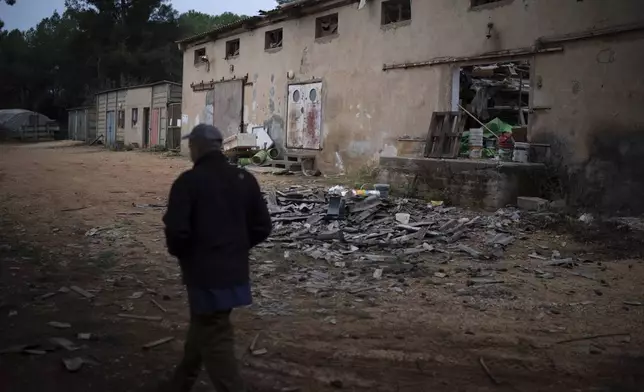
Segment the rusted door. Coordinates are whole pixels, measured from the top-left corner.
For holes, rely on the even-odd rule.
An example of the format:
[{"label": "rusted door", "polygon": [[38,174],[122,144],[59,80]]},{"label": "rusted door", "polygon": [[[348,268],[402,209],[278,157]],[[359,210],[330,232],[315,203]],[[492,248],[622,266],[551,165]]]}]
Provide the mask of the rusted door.
[{"label": "rusted door", "polygon": [[322,107],[321,101],[322,95],[322,82],[316,82],[307,84],[289,85],[288,112],[287,137],[287,148],[311,149],[316,150],[321,149],[321,129]]},{"label": "rusted door", "polygon": [[159,144],[159,137],[160,115],[160,109],[153,109],[152,114],[150,132],[150,145],[155,146]]},{"label": "rusted door", "polygon": [[243,99],[243,92],[244,80],[233,80],[224,82],[216,83],[214,88],[213,107],[213,125],[217,127],[222,133],[225,138],[240,133],[242,129]]}]

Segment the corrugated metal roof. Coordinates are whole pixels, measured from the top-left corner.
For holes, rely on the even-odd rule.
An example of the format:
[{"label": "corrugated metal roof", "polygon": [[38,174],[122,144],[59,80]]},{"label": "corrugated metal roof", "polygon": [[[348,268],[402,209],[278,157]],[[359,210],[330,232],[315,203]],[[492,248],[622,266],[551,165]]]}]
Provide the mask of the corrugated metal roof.
[{"label": "corrugated metal roof", "polygon": [[188,43],[213,35],[233,30],[251,22],[259,22],[270,17],[286,13],[286,12],[295,8],[299,8],[311,6],[319,4],[329,3],[336,0],[300,0],[285,4],[266,12],[260,11],[261,15],[245,18],[238,21],[217,27],[209,31],[199,34],[177,41],[178,44]]},{"label": "corrugated metal roof", "polygon": [[118,88],[106,90],[98,92],[94,95],[98,95],[111,92],[126,90],[130,90],[134,89],[150,87],[163,84],[170,84],[178,86],[182,86],[182,84],[181,83],[164,80],[165,81],[160,81],[147,84],[138,85]]}]

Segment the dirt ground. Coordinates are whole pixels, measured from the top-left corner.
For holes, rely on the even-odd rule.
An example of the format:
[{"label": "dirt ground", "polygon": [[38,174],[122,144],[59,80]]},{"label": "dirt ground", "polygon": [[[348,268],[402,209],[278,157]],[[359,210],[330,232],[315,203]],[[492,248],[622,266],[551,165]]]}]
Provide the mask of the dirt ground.
[{"label": "dirt ground", "polygon": [[[615,231],[587,233],[548,228],[525,234],[506,251],[502,261],[476,266],[434,254],[423,261],[429,274],[402,274],[374,282],[375,289],[354,294],[339,286],[322,294],[302,288],[293,279],[294,263],[340,274],[324,262],[311,259],[286,260],[281,245],[253,250],[255,305],[234,313],[239,356],[251,390],[258,391],[616,391],[644,391],[644,303],[642,249],[629,234]],[[191,164],[181,158],[141,152],[115,152],[57,142],[48,144],[0,147],[0,385],[0,391],[153,391],[180,359],[187,318],[187,304],[176,261],[165,253],[161,216],[172,179]],[[572,269],[552,267],[534,274],[537,261],[527,256],[538,246],[585,258],[585,262]],[[257,175],[264,188],[311,183],[310,178]],[[466,282],[473,268],[503,281],[474,291]],[[61,360],[81,356],[86,362],[78,372],[67,372]],[[55,348],[49,338],[66,337],[79,347],[76,351]],[[369,269],[345,272],[368,283],[373,278]],[[147,350],[141,349],[146,343],[169,336],[175,340]],[[125,319],[118,314],[153,316],[162,320]],[[93,298],[64,290],[74,285],[86,290]],[[264,355],[253,355],[248,348],[259,333],[254,349],[267,349]],[[77,333],[92,333],[92,340],[77,340]],[[71,325],[61,330],[47,324],[53,321]],[[197,390],[211,390],[205,377]]]}]

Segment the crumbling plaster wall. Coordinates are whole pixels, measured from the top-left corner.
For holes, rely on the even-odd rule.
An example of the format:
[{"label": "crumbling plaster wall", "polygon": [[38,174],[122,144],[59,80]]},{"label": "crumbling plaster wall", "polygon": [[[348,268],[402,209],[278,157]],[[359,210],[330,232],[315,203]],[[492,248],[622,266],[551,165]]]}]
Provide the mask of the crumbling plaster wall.
[{"label": "crumbling plaster wall", "polygon": [[531,120],[530,137],[532,141],[552,144],[553,163],[564,180],[563,187],[572,203],[613,210],[644,212],[644,201],[641,196],[644,192],[644,110],[644,33],[631,33],[613,37],[566,43],[562,53],[536,57],[534,71],[538,86],[534,89],[533,102],[535,106],[551,108],[536,111]]},{"label": "crumbling plaster wall", "polygon": [[[207,93],[191,91],[190,83],[247,76],[252,84],[252,99],[245,107],[245,118],[250,124],[264,125],[274,138],[284,140],[286,129],[286,92],[288,83],[319,79],[323,80],[323,148],[319,157],[319,165],[323,172],[336,171],[336,151],[340,154],[348,170],[357,170],[366,165],[375,164],[380,155],[396,155],[396,139],[401,136],[425,136],[432,112],[451,109],[451,83],[453,66],[445,65],[383,72],[382,64],[422,61],[444,56],[470,56],[491,51],[529,47],[540,37],[567,33],[641,20],[643,3],[639,0],[621,0],[619,6],[603,0],[510,0],[470,10],[470,0],[448,0],[412,1],[412,22],[382,28],[380,24],[380,0],[375,0],[359,11],[357,4],[236,34],[204,44],[190,46],[184,51],[183,112],[190,120],[182,126],[184,134],[198,121],[208,120]],[[339,13],[339,34],[336,38],[315,40],[315,17],[335,12]],[[265,31],[284,28],[283,48],[275,52],[264,51]],[[241,44],[240,57],[225,60],[225,41],[239,37]],[[194,65],[194,49],[205,47],[211,61],[209,73],[206,64]],[[486,38],[488,23],[493,23],[492,38]],[[292,70],[295,78],[289,81],[286,74]]]}]

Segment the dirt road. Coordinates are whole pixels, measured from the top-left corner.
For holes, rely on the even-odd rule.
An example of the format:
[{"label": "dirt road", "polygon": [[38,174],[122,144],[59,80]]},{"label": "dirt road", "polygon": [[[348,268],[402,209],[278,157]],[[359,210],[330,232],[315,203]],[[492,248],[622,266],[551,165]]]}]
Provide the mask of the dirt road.
[{"label": "dirt road", "polygon": [[[644,319],[644,269],[638,248],[620,250],[614,237],[586,239],[561,231],[542,230],[525,234],[507,250],[503,259],[491,265],[471,265],[452,257],[422,260],[430,274],[403,274],[376,281],[373,290],[353,294],[341,288],[319,292],[301,287],[296,271],[319,271],[371,281],[371,270],[337,270],[321,261],[303,257],[284,259],[284,247],[260,248],[253,252],[255,305],[235,313],[240,356],[248,383],[257,391],[632,391],[644,391],[644,336],[640,333]],[[169,187],[175,176],[190,165],[186,160],[138,152],[115,152],[55,143],[46,145],[0,146],[0,350],[0,391],[152,391],[180,358],[188,308],[175,261],[165,253],[161,217]],[[584,255],[587,261],[577,268],[535,272],[534,260],[527,256],[535,246]],[[472,292],[465,283],[472,272],[495,275],[502,283]],[[294,183],[309,183],[309,178],[258,176],[264,189]],[[62,359],[85,358],[83,368],[73,373],[63,368]],[[55,336],[72,340],[78,350],[56,349]],[[141,349],[144,344],[169,336],[175,340],[148,350]],[[255,349],[266,349],[266,354],[251,355],[248,347],[258,334]],[[67,288],[74,286],[84,289],[92,299]],[[122,314],[153,317],[148,320],[124,318]],[[91,340],[78,340],[78,333],[92,333]],[[56,328],[51,322],[68,323],[69,328]],[[198,390],[211,390],[204,379]]]}]

